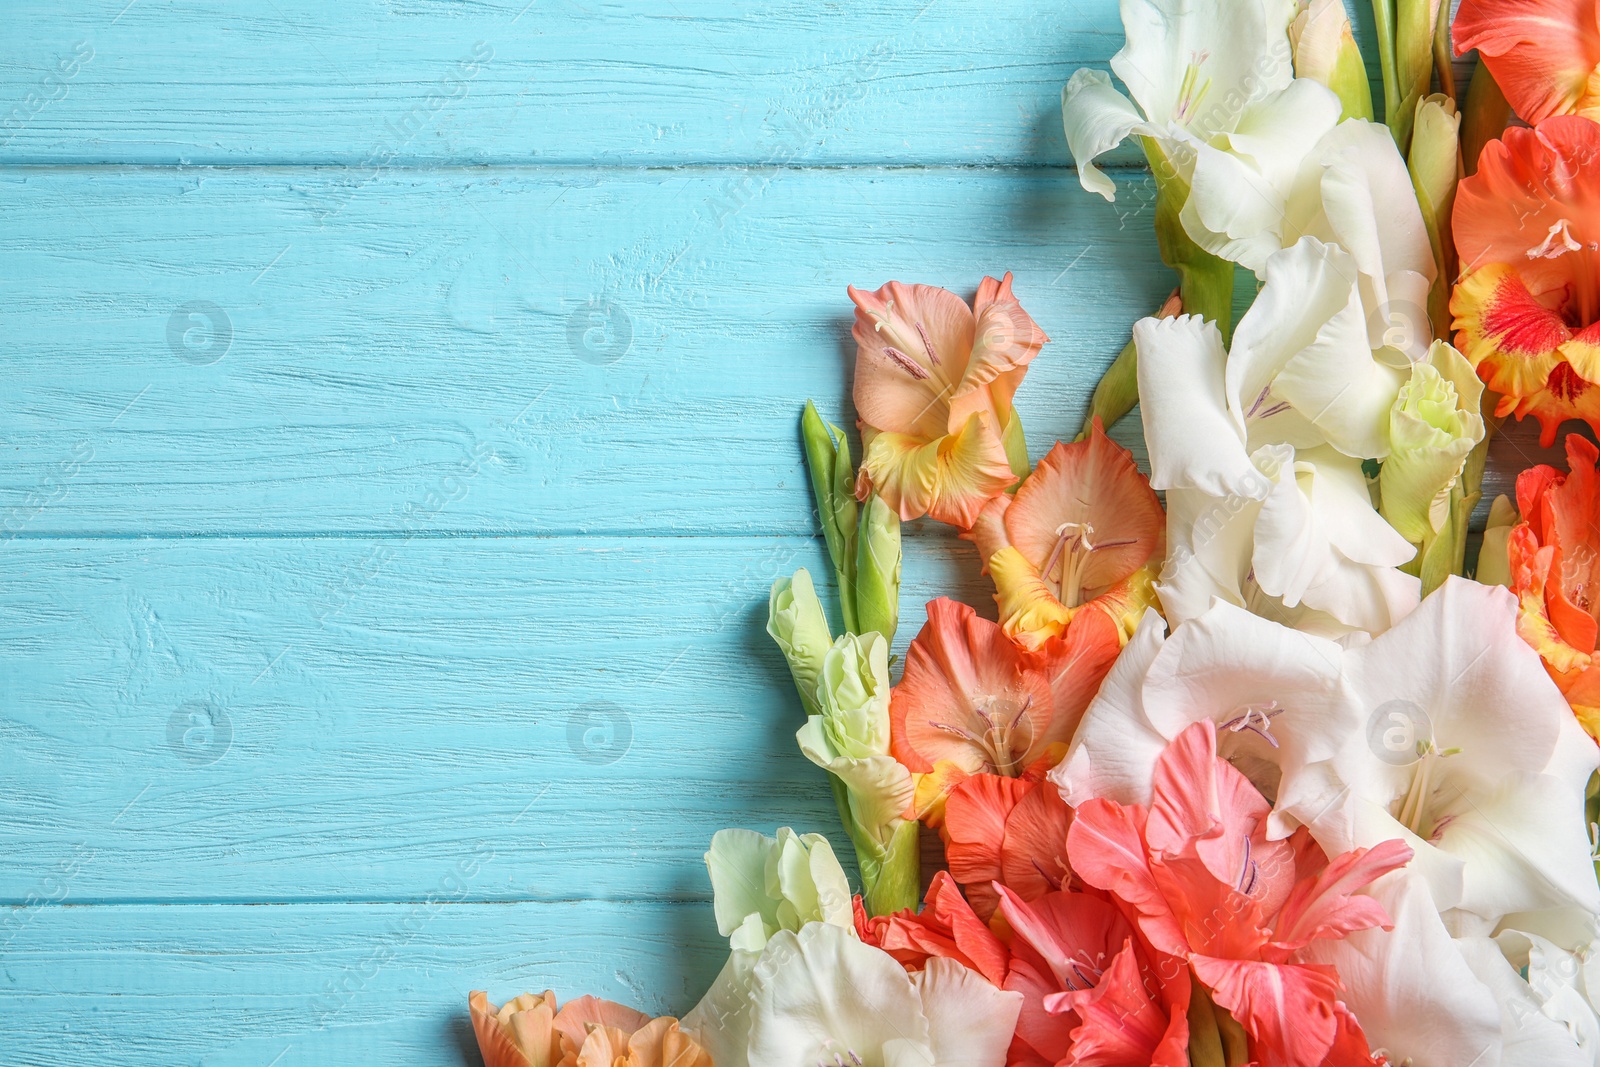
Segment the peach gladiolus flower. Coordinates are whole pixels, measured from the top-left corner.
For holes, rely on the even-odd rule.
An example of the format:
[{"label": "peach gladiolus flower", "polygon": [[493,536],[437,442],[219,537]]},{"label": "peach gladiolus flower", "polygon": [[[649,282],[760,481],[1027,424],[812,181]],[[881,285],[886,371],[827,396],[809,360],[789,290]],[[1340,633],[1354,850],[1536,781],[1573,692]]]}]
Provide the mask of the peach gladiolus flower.
[{"label": "peach gladiolus flower", "polygon": [[975,774],[1040,777],[1065,754],[1065,746],[1121,647],[1116,625],[1101,612],[1035,651],[1023,649],[1006,637],[998,625],[982,618],[968,606],[942,597],[927,604],[928,620],[909,647],[904,672],[890,699],[890,755],[918,776],[915,804],[919,817],[935,826],[942,817],[943,797],[958,781]]},{"label": "peach gladiolus flower", "polygon": [[1476,48],[1512,107],[1523,120],[1534,125],[1552,116],[1576,114],[1600,119],[1600,11],[1591,0],[1463,0],[1455,18],[1452,35],[1458,56]]},{"label": "peach gladiolus flower", "polygon": [[1165,517],[1158,498],[1126,449],[1108,439],[1097,417],[1087,440],[1070,444],[1058,442],[1012,496],[999,495],[988,502],[970,533],[996,586],[1002,626],[1007,636],[1031,650],[1062,634],[1081,610],[1091,606],[1117,620],[1132,616],[1134,626],[1144,607],[1154,602],[1148,574],[1140,570],[1163,550]]},{"label": "peach gladiolus flower", "polygon": [[1600,165],[1600,125],[1581,117],[1556,117],[1533,129],[1513,128],[1484,148],[1477,173],[1461,181],[1453,210],[1453,229],[1464,271],[1451,299],[1457,345],[1489,388],[1501,394],[1496,416],[1533,414],[1541,422],[1543,446],[1552,444],[1561,421],[1578,417],[1600,426]]},{"label": "peach gladiolus flower", "polygon": [[1301,961],[1300,951],[1317,939],[1341,939],[1351,932],[1391,925],[1380,903],[1357,892],[1380,876],[1405,865],[1413,853],[1403,842],[1389,839],[1370,849],[1356,848],[1329,861],[1303,827],[1287,840],[1269,840],[1266,829],[1271,806],[1243,774],[1216,753],[1216,725],[1208,718],[1185,728],[1155,762],[1150,809],[1096,797],[1077,807],[1067,841],[1074,869],[1085,882],[1118,898],[1154,950],[1186,963],[1191,974],[1251,1037],[1252,1060],[1290,1067],[1350,1067],[1372,1063],[1360,1025],[1339,998],[1341,980],[1333,967]]},{"label": "peach gladiolus flower", "polygon": [[587,996],[569,1002],[557,1012],[554,992],[546,991],[540,997],[524,993],[496,1009],[484,991],[473,991],[469,997],[472,1023],[486,1067],[713,1067],[712,1058],[694,1037],[680,1029],[677,1020],[670,1017],[652,1018],[623,1005]]},{"label": "peach gladiolus flower", "polygon": [[1566,696],[1581,725],[1592,736],[1600,738],[1600,665],[1595,654],[1600,630],[1600,478],[1595,465],[1600,453],[1590,441],[1575,434],[1567,437],[1568,473],[1564,474],[1547,465],[1534,466],[1518,476],[1516,492],[1523,520],[1512,529],[1507,543],[1512,589],[1519,599],[1518,632],[1540,655],[1549,674]]},{"label": "peach gladiolus flower", "polygon": [[984,277],[972,308],[947,289],[891,282],[871,293],[850,287],[848,291],[857,308],[853,332],[858,348],[853,392],[865,451],[859,477],[858,496],[875,492],[906,521],[926,514],[961,529],[969,528],[986,501],[1015,483],[1026,470],[1026,454],[1011,402],[1029,364],[1048,338],[1013,297],[1009,272],[1000,282]]}]

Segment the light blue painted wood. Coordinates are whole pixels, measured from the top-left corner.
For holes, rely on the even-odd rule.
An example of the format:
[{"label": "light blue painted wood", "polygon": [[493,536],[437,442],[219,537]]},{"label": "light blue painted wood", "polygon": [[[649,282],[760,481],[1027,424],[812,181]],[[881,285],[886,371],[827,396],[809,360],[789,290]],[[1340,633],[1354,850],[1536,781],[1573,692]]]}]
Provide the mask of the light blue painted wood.
[{"label": "light blue painted wood", "polygon": [[[393,173],[353,190],[338,172],[292,168],[235,170],[20,170],[0,174],[10,236],[0,249],[0,332],[9,349],[7,409],[0,423],[0,522],[27,535],[402,531],[811,533],[797,434],[797,408],[808,395],[840,419],[853,351],[847,284],[876,286],[891,278],[941,282],[969,297],[985,272],[1015,271],[1018,296],[1053,338],[1017,398],[1036,451],[1079,428],[1089,391],[1138,318],[1170,292],[1171,278],[1150,249],[1148,181],[1132,176],[1120,209],[1084,192],[1070,172],[975,169],[785,170],[719,225],[705,214],[729,181],[725,170],[459,170]],[[207,349],[209,313],[197,301],[221,307],[232,341],[216,363]],[[464,487],[441,507],[420,506],[446,482]],[[348,192],[341,211],[319,220],[314,208]]]},{"label": "light blue painted wood", "polygon": [[[472,882],[452,861],[430,873],[413,905],[353,905],[40,907],[0,956],[0,1063],[30,1067],[93,1063],[132,1067],[318,1067],[383,1064],[455,1066],[478,1063],[465,1007],[470,989],[485,988],[497,1003],[521,990],[554,988],[563,999],[586,990],[655,1012],[684,1012],[710,983],[726,952],[706,904],[592,903],[482,905],[451,903],[457,881]],[[490,873],[501,860],[486,853],[462,867]]]},{"label": "light blue painted wood", "polygon": [[341,0],[87,0],[67,6],[45,0],[9,0],[0,52],[0,162],[339,163],[363,170],[392,163],[757,163],[781,168],[799,163],[1068,163],[1057,103],[1062,84],[1079,65],[1103,66],[1122,41],[1115,5],[1098,0],[1053,4],[998,0],[978,10],[950,0],[794,4],[773,0],[572,3],[567,0]]},{"label": "light blue painted wood", "polygon": [[[0,552],[0,747],[8,753],[0,814],[0,904],[23,904],[84,841],[96,854],[70,881],[70,901],[408,900],[442,866],[482,842],[501,858],[465,895],[474,900],[706,898],[700,859],[716,829],[729,824],[838,833],[825,778],[799,755],[793,737],[803,718],[781,657],[764,632],[766,594],[774,578],[806,565],[826,587],[825,553],[816,540],[793,538],[564,538],[13,541]],[[916,540],[905,563],[900,653],[922,623],[922,603],[938,593],[994,610],[972,546],[943,537]]]},{"label": "light blue painted wood", "polygon": [[[83,0],[10,0],[0,41],[0,328],[7,373],[0,422],[0,622],[0,1064],[475,1064],[463,1006],[467,990],[593,992],[664,1012],[691,1005],[721,961],[699,855],[720,825],[834,827],[829,796],[791,745],[799,709],[761,623],[770,578],[802,562],[823,573],[794,427],[804,397],[847,419],[848,285],[919,279],[969,293],[983,273],[1015,270],[1019,295],[1053,338],[1018,397],[1035,455],[1077,425],[1097,373],[1171,284],[1149,237],[1150,184],[1132,170],[1116,207],[1079,190],[1059,131],[1059,86],[1079,64],[1102,65],[1121,42],[1112,0],[783,4],[745,0],[578,4],[549,0]],[[946,591],[992,611],[970,547],[926,526],[909,530],[902,649],[927,595]],[[1539,455],[1522,432],[1497,443],[1491,486]]]}]

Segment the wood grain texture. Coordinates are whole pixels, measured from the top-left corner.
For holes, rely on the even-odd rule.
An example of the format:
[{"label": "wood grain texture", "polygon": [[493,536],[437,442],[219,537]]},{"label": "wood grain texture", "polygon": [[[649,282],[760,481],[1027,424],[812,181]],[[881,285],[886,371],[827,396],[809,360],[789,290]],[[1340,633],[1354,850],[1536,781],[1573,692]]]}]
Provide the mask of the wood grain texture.
[{"label": "wood grain texture", "polygon": [[[450,863],[419,884],[416,902],[388,905],[46,906],[33,909],[0,955],[0,1062],[18,1067],[245,1065],[252,1067],[324,1067],[335,1064],[478,1065],[466,1009],[468,991],[485,988],[497,1003],[520,991],[554,988],[562,999],[587,991],[661,1013],[684,1013],[711,982],[727,953],[707,906],[636,902],[473,904],[455,902],[457,881],[472,882]],[[488,874],[501,860],[490,854],[464,867]]]},{"label": "wood grain texture", "polygon": [[[794,749],[799,705],[763,626],[769,582],[801,564],[824,576],[795,429],[804,397],[848,422],[849,285],[924,280],[969,295],[983,274],[1012,269],[1021,300],[1053,338],[1018,396],[1034,455],[1078,428],[1090,388],[1130,330],[1172,287],[1149,233],[1153,188],[1125,149],[1115,206],[1081,191],[1060,134],[1059,89],[1075,67],[1103,66],[1122,41],[1113,0],[781,4],[771,0],[570,3],[566,0],[8,0],[0,42],[0,335],[7,371],[0,450],[0,1064],[255,1067],[477,1064],[464,1009],[467,990],[592,992],[654,1011],[685,1011],[721,964],[701,855],[718,827],[791,825],[841,836],[820,776]],[[924,523],[908,530],[901,651],[937,592],[993,610],[971,547]],[[1490,495],[1543,453],[1522,427],[1494,443]],[[1117,431],[1142,457],[1137,418]]]},{"label": "wood grain texture", "polygon": [[[193,539],[11,542],[0,555],[1,747],[9,753],[0,810],[0,903],[22,904],[85,842],[96,854],[70,882],[72,902],[406,900],[437,870],[482,843],[501,858],[468,893],[472,900],[708,899],[701,857],[716,830],[728,825],[830,832],[847,855],[823,776],[800,756],[793,737],[803,718],[781,657],[764,632],[766,595],[774,578],[806,565],[826,589],[826,555],[815,540],[798,538],[561,538],[393,540]],[[922,624],[922,602],[941,593],[994,610],[972,547],[944,536],[908,545],[899,652]]]},{"label": "wood grain texture", "polygon": [[[811,533],[797,433],[799,403],[810,396],[841,420],[853,352],[847,284],[876,286],[891,278],[939,282],[970,296],[983,274],[1014,270],[1019,297],[1055,341],[1036,362],[1017,401],[1037,452],[1080,427],[1089,392],[1139,316],[1156,308],[1172,281],[1152,252],[1146,179],[1130,175],[1128,204],[1109,206],[1062,171],[861,168],[786,171],[733,207],[722,200],[741,170],[397,171],[355,188],[337,171],[295,168],[199,171],[18,169],[0,174],[10,239],[0,249],[0,335],[9,339],[7,412],[0,426],[0,511],[7,531],[31,535],[362,532]],[[231,343],[205,350],[217,312],[194,302],[209,302],[230,323]]]},{"label": "wood grain texture", "polygon": [[48,0],[12,0],[0,46],[0,162],[95,163],[332,163],[363,171],[398,164],[655,164],[1019,163],[1064,166],[1070,162],[1060,123],[1060,90],[1077,66],[1105,64],[1122,39],[1115,4],[1093,0],[1053,4],[997,0],[978,11],[950,0],[882,0],[876,3],[785,4],[777,0],[572,3],[565,0],[344,0],[191,0],[88,0],[65,8]]}]

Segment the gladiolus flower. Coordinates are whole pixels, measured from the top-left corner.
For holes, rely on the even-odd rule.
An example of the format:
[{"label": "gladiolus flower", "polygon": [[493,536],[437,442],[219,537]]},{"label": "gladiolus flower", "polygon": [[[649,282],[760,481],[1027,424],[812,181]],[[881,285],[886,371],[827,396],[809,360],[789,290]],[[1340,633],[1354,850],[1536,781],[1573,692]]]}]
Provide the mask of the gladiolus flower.
[{"label": "gladiolus flower", "polygon": [[1069,887],[1072,876],[1065,847],[1071,812],[1055,787],[1037,778],[1015,779],[980,773],[958,783],[947,798],[941,828],[950,874],[965,887],[976,914],[988,921],[999,902],[997,886],[1004,886],[1026,902]]},{"label": "gladiolus flower", "polygon": [[1111,599],[1094,608],[1119,615],[1124,597],[1137,592],[1125,584],[1162,548],[1164,516],[1159,500],[1127,450],[1110,441],[1096,419],[1088,439],[1071,444],[1058,442],[1014,494],[991,498],[968,536],[975,541],[988,572],[994,577],[1004,633],[1026,649],[1035,650],[1067,630],[1077,613],[1108,593]]},{"label": "gladiolus flower", "polygon": [[1596,662],[1597,637],[1600,633],[1600,476],[1595,469],[1600,454],[1589,440],[1575,434],[1567,436],[1568,473],[1541,464],[1523,472],[1517,479],[1517,503],[1523,517],[1506,538],[1512,590],[1519,599],[1518,632],[1539,654],[1546,668],[1590,736],[1600,737],[1600,663]]},{"label": "gladiolus flower", "polygon": [[486,1067],[713,1067],[711,1058],[694,1033],[681,1028],[674,1017],[651,1018],[625,1006],[587,996],[570,1001],[557,1012],[555,995],[548,990],[539,997],[524,993],[496,1009],[484,991],[473,991],[469,998],[473,1026]]},{"label": "gladiolus flower", "polygon": [[1334,968],[1303,962],[1298,953],[1316,939],[1340,939],[1351,932],[1389,925],[1382,906],[1358,890],[1409,861],[1412,851],[1398,840],[1346,852],[1330,862],[1303,830],[1290,840],[1270,841],[1266,831],[1271,806],[1242,774],[1216,755],[1216,726],[1207,719],[1186,728],[1156,761],[1150,809],[1095,798],[1077,808],[1067,844],[1081,878],[1122,901],[1153,948],[1185,962],[1195,978],[1250,1034],[1256,1062],[1318,1067],[1334,1053],[1358,1052],[1364,1058],[1332,1062],[1364,1062],[1366,1043],[1355,1020],[1339,998],[1340,981]]},{"label": "gladiolus flower", "polygon": [[904,521],[927,515],[965,530],[989,499],[1012,485],[1027,468],[1020,427],[1010,403],[1030,364],[1048,338],[1013,297],[1009,272],[1002,281],[984,278],[972,307],[944,288],[891,282],[874,292],[848,289],[857,309],[853,333],[858,349],[853,391],[865,449],[857,494],[862,500],[875,491]]},{"label": "gladiolus flower", "polygon": [[951,959],[980,974],[998,988],[1004,984],[1010,958],[1006,948],[967,902],[948,871],[935,873],[920,913],[908,909],[888,916],[870,917],[857,897],[854,908],[855,929],[860,940],[888,952],[911,973],[923,970],[931,958]]},{"label": "gladiolus flower", "polygon": [[1580,117],[1556,117],[1533,129],[1513,128],[1484,148],[1477,172],[1460,182],[1453,214],[1453,230],[1464,272],[1451,300],[1457,345],[1489,388],[1501,394],[1496,416],[1533,414],[1542,425],[1541,445],[1552,445],[1561,421],[1580,417],[1600,426],[1600,169],[1594,164],[1600,151],[1600,125]]},{"label": "gladiolus flower", "polygon": [[1474,48],[1519,116],[1531,125],[1553,116],[1576,114],[1600,119],[1600,14],[1590,0],[1463,0],[1455,18],[1452,35],[1458,56]]},{"label": "gladiolus flower", "polygon": [[996,988],[981,975],[950,958],[931,958],[917,974],[909,974],[893,956],[828,923],[809,923],[795,933],[780,931],[750,968],[726,968],[703,1000],[685,1019],[685,1025],[701,1026],[717,1067],[806,1067],[861,1064],[873,1067],[1002,1067],[1022,997]]},{"label": "gladiolus flower", "polygon": [[968,606],[941,597],[927,605],[928,621],[909,647],[903,677],[892,693],[890,704],[891,754],[914,774],[929,774],[940,764],[950,782],[979,772],[1016,778],[1041,760],[1056,761],[1117,653],[1120,642],[1110,618],[1100,614],[1095,626],[1076,626],[1035,653],[1016,646],[994,622],[982,619]]},{"label": "gladiolus flower", "polygon": [[826,922],[848,928],[852,922],[848,882],[826,838],[819,834],[798,834],[785,826],[773,839],[751,830],[728,828],[717,832],[705,857],[714,893],[714,909],[720,934],[730,937],[732,950],[758,953],[779,930],[797,930],[807,922]]},{"label": "gladiolus flower", "polygon": [[1005,887],[999,887],[1001,916],[1011,931],[1012,964],[1004,987],[1024,995],[1015,1039],[1047,1063],[1094,1064],[1100,1067],[1188,1067],[1189,1030],[1186,1015],[1192,985],[1181,961],[1153,952],[1121,912],[1109,901],[1081,892],[1052,892],[1029,903]]}]

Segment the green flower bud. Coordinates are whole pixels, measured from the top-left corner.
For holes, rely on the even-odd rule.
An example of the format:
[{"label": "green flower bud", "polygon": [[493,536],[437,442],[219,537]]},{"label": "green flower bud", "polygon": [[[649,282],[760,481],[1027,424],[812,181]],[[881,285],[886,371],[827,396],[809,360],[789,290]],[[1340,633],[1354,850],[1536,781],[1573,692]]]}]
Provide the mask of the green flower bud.
[{"label": "green flower bud", "polygon": [[801,429],[818,515],[838,583],[844,631],[856,632],[854,583],[858,510],[854,494],[855,473],[844,431],[824,422],[809,399],[802,412]]},{"label": "green flower bud", "polygon": [[898,610],[902,555],[900,520],[896,512],[875,495],[866,502],[857,534],[856,589],[856,619],[862,633],[880,633],[887,642],[892,642],[898,625]]},{"label": "green flower bud", "polygon": [[888,646],[880,634],[874,632],[864,635],[843,634],[826,654],[817,685],[815,700],[821,713],[811,716],[796,735],[803,755],[835,776],[842,783],[847,796],[846,828],[856,843],[872,842],[881,847],[888,842],[912,805],[914,787],[909,771],[888,753],[890,740]]},{"label": "green flower bud", "polygon": [[817,684],[832,643],[827,620],[808,571],[802,568],[791,578],[779,578],[770,592],[767,631],[783,652],[807,714],[814,715],[820,713],[816,701]]},{"label": "green flower bud", "polygon": [[888,644],[878,632],[862,635],[843,634],[824,655],[816,692],[816,699],[829,745],[834,753],[853,760],[888,754],[890,728],[889,705],[891,689],[888,666]]},{"label": "green flower bud", "polygon": [[826,922],[854,931],[851,895],[846,877],[826,838],[818,834],[801,835],[788,828],[780,828],[775,839],[750,830],[727,829],[717,832],[705,857],[714,892],[714,910],[720,934],[729,937],[733,950],[757,952],[780,930],[797,931],[808,922]]},{"label": "green flower bud", "polygon": [[1451,516],[1451,494],[1469,453],[1486,432],[1479,408],[1483,385],[1468,362],[1451,345],[1437,340],[1429,350],[1428,358],[1413,365],[1410,379],[1402,385],[1390,413],[1391,452],[1380,470],[1381,512],[1393,527],[1415,545],[1434,540]]},{"label": "green flower bud", "polygon": [[1341,120],[1352,118],[1371,120],[1374,116],[1370,86],[1361,54],[1342,0],[1302,0],[1299,13],[1289,28],[1295,76],[1317,81],[1332,90],[1341,102]]}]

